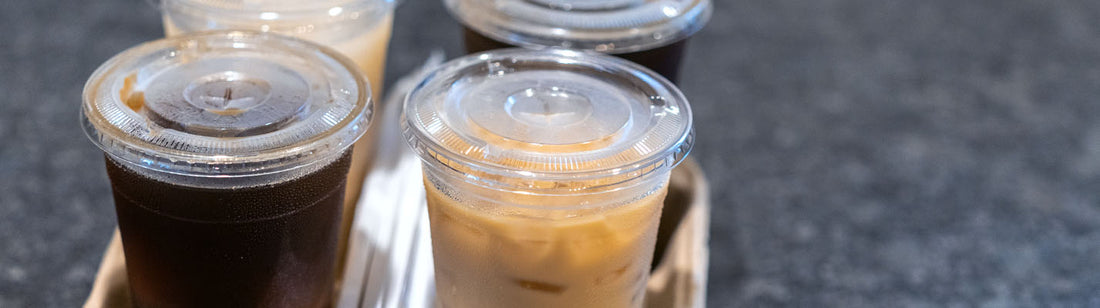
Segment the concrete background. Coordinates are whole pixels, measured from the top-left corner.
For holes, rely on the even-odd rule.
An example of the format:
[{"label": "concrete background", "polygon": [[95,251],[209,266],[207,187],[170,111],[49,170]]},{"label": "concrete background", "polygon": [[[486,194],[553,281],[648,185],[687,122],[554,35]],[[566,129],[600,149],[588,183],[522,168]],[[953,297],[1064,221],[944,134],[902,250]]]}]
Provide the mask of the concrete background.
[{"label": "concrete background", "polygon": [[[697,114],[698,145],[694,154],[709,172],[715,206],[711,233],[710,306],[925,307],[1100,306],[1100,96],[1100,1],[975,0],[971,1],[717,0],[714,18],[689,46],[682,86]],[[163,36],[158,12],[140,0],[60,1],[4,1],[0,5],[0,136],[0,307],[75,307],[84,301],[115,220],[101,154],[80,131],[77,119],[82,83],[101,62],[127,47]],[[442,47],[452,56],[460,53],[459,30],[436,0],[405,0],[399,11],[387,69],[391,80],[420,63],[432,48]]]}]

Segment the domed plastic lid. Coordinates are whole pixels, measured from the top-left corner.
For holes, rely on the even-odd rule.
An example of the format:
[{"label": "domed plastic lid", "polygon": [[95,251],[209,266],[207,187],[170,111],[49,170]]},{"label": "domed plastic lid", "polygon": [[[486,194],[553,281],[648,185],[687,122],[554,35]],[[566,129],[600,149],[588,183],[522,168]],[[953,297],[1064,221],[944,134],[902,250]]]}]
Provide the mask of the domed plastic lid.
[{"label": "domed plastic lid", "polygon": [[612,57],[593,53],[559,49],[536,50],[508,49],[468,56],[446,63],[431,74],[405,99],[405,136],[426,162],[467,173],[467,178],[484,182],[490,185],[518,186],[523,189],[552,188],[582,189],[619,183],[657,171],[668,170],[680,162],[692,146],[692,117],[688,103],[680,91],[668,81],[638,65]]},{"label": "domed plastic lid", "polygon": [[669,44],[692,35],[704,25],[710,16],[711,0],[445,0],[449,9],[462,23],[482,34],[499,41],[523,47],[552,46],[591,50],[610,53],[623,53],[649,49]]},{"label": "domed plastic lid", "polygon": [[86,132],[97,145],[115,159],[156,173],[198,177],[225,178],[277,173],[310,165],[323,165],[337,158],[367,130],[371,115],[370,88],[350,60],[330,49],[295,38],[257,32],[225,31],[202,33],[150,42],[126,50],[106,62],[91,76],[84,89],[83,116]]}]

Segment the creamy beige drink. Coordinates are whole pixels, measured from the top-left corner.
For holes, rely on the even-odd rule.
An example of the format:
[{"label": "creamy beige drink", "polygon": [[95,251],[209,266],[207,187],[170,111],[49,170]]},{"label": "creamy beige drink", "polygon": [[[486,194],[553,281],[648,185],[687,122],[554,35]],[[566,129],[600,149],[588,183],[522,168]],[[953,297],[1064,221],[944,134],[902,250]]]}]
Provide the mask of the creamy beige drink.
[{"label": "creamy beige drink", "polygon": [[[639,200],[623,204],[609,205],[609,209],[597,210],[587,209],[558,211],[549,217],[518,215],[504,211],[479,211],[469,203],[456,200],[429,182],[427,192],[435,257],[437,293],[446,307],[635,307],[641,303],[655,241],[656,229],[666,188],[662,187]],[[528,204],[538,206],[539,197],[521,198]],[[585,200],[575,199],[573,203],[582,204]]]},{"label": "creamy beige drink", "polygon": [[[287,0],[163,0],[163,18],[166,35],[170,37],[189,32],[205,31],[213,29],[243,29],[275,33],[294,36],[329,46],[351,58],[365,75],[370,85],[373,97],[379,98],[382,88],[387,47],[391,34],[394,3],[388,0],[313,0],[309,1]],[[371,130],[355,144],[345,192],[344,217],[340,243],[341,265],[347,234],[369,165],[374,152],[375,130]],[[382,110],[386,106],[376,106],[376,110]]]},{"label": "creamy beige drink", "polygon": [[[385,62],[388,44],[392,31],[392,12],[379,16],[376,20],[355,25],[359,29],[347,37],[316,29],[326,21],[273,21],[255,22],[255,24],[235,25],[231,28],[238,28],[268,31],[302,38],[329,46],[351,58],[365,75],[371,84],[374,97],[378,97],[383,87]],[[175,36],[183,33],[210,30],[215,28],[202,27],[197,28],[175,19],[169,13],[163,16],[166,36]],[[301,26],[302,23],[311,23],[312,27],[308,26]],[[298,30],[311,29],[302,33]]]},{"label": "creamy beige drink", "polygon": [[424,161],[424,173],[435,263],[437,297],[443,307],[641,307],[670,171],[691,148],[691,114],[686,101],[674,85],[637,65],[608,56],[564,50],[539,51],[511,49],[474,55],[444,64],[408,96],[405,106],[405,137]]}]

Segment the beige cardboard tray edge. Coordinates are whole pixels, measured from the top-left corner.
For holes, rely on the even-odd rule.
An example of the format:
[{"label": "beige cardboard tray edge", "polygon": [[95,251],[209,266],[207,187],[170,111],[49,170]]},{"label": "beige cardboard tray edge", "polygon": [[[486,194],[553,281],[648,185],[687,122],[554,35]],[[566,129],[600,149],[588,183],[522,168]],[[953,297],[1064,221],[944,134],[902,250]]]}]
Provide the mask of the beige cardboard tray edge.
[{"label": "beige cardboard tray edge", "polygon": [[[669,245],[665,261],[653,272],[647,288],[647,307],[659,307],[694,308],[705,307],[705,287],[707,283],[707,275],[709,251],[707,244],[709,232],[710,207],[708,185],[698,164],[691,159],[673,171],[671,189],[689,190],[691,206]],[[125,264],[119,235],[116,230],[101,262],[90,294],[84,306],[89,308],[112,307],[130,307],[129,288],[127,282]]]},{"label": "beige cardboard tray edge", "polygon": [[[710,213],[709,187],[702,169],[694,159],[689,158],[672,172],[669,195],[678,194],[688,198],[674,198],[685,203],[688,209],[672,236],[661,265],[653,271],[647,286],[647,307],[704,308],[709,254],[708,246]],[[83,307],[95,308],[106,307],[130,307],[131,303],[121,239],[116,229],[99,267],[91,292]],[[378,306],[372,296],[378,296],[375,284],[390,284],[384,280],[380,282],[366,278],[356,270],[363,267],[394,266],[394,264],[375,264],[376,260],[355,260],[344,264],[345,268],[337,270],[337,279],[343,276],[343,281],[335,281],[336,292],[333,301],[340,308],[350,308],[356,305],[343,303],[357,303],[361,306],[400,307],[410,306],[408,302],[395,303],[391,300]],[[384,105],[399,106],[405,96],[392,93],[407,93],[431,67],[442,62],[443,54],[437,51],[432,54],[421,69],[413,72],[396,82]],[[418,253],[414,262],[407,265],[418,270],[423,275],[406,275],[404,284],[432,288],[430,250],[426,253]],[[399,125],[395,124],[400,118],[399,108],[385,108],[377,111],[380,133],[391,139],[400,139]],[[367,178],[376,177],[375,181],[389,182],[387,171],[393,171],[391,164],[396,164],[404,148],[379,148],[393,157],[383,159],[386,163],[368,173]],[[369,201],[361,197],[355,211],[350,211],[355,216],[356,226],[342,226],[360,237],[366,234],[364,230],[357,229],[361,219],[380,208],[366,205]],[[374,249],[353,235],[346,238],[350,247],[344,257],[361,255],[365,249]],[[415,233],[411,236],[388,239],[402,242],[407,249],[417,246],[409,241],[425,245],[424,238],[428,235]],[[421,288],[414,292],[403,291],[404,296],[425,297],[426,306],[431,306],[431,289]],[[426,216],[411,224],[412,229],[426,229]],[[419,184],[419,170],[411,183]],[[364,189],[371,190],[369,178],[364,184]],[[399,144],[398,140],[389,140],[389,144]]]}]

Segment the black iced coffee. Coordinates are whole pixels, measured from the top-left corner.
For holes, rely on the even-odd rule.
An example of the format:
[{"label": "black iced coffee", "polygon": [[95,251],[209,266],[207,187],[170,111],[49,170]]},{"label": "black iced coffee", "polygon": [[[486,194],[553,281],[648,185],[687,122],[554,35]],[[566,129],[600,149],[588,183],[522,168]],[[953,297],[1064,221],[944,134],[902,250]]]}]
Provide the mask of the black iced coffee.
[{"label": "black iced coffee", "polygon": [[144,176],[107,157],[107,171],[111,179],[120,230],[125,240],[124,248],[134,301],[144,307],[227,307],[276,306],[319,307],[325,305],[332,290],[333,264],[343,193],[343,188],[350,159],[346,156],[311,174],[279,184],[237,189],[204,189],[162,182]]},{"label": "black iced coffee", "polygon": [[557,47],[589,50],[616,55],[640,64],[662,75],[672,81],[677,83],[684,50],[690,37],[705,24],[709,17],[711,8],[710,0],[486,0],[444,0],[451,12],[463,25],[463,34],[467,54],[509,47]]},{"label": "black iced coffee", "polygon": [[370,118],[369,87],[348,59],[327,48],[289,37],[251,32],[211,32],[150,42],[124,51],[100,67],[85,86],[83,116],[86,133],[105,151],[134,304],[138,307],[324,307],[330,305],[344,190],[353,144],[366,130]]}]

